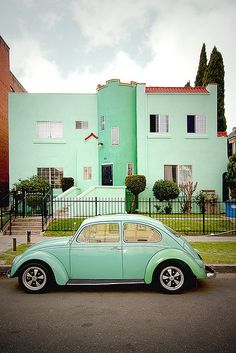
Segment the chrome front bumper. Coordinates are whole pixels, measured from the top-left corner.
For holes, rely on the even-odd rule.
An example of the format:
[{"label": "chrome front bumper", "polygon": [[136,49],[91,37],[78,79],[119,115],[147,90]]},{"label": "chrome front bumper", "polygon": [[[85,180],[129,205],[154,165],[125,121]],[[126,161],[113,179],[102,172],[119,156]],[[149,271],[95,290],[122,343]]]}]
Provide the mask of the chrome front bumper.
[{"label": "chrome front bumper", "polygon": [[211,279],[216,277],[216,273],[214,269],[212,267],[205,265],[205,271],[208,279]]},{"label": "chrome front bumper", "polygon": [[11,267],[6,273],[7,278],[11,278]]}]

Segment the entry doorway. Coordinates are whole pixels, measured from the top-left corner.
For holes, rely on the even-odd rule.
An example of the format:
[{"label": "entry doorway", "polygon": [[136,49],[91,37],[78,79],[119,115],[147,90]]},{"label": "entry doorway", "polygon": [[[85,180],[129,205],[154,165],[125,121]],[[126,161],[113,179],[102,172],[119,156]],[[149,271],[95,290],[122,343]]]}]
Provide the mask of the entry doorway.
[{"label": "entry doorway", "polygon": [[102,165],[102,185],[108,185],[112,186],[113,184],[113,165],[111,164],[106,164]]}]

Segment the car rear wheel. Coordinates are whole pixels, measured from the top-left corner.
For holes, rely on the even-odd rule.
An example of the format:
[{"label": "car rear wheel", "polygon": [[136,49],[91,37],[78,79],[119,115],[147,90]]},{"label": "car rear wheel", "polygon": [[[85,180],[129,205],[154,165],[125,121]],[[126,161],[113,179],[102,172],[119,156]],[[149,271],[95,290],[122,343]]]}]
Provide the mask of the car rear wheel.
[{"label": "car rear wheel", "polygon": [[25,266],[21,271],[18,278],[20,286],[27,292],[30,293],[40,293],[44,292],[48,290],[50,285],[52,282],[52,276],[50,272],[47,267],[42,264],[34,263],[30,263]]},{"label": "car rear wheel", "polygon": [[157,276],[158,288],[162,291],[169,293],[178,293],[182,291],[190,281],[190,275],[186,268],[182,265],[176,262],[172,262],[174,263],[166,263],[157,269]]}]

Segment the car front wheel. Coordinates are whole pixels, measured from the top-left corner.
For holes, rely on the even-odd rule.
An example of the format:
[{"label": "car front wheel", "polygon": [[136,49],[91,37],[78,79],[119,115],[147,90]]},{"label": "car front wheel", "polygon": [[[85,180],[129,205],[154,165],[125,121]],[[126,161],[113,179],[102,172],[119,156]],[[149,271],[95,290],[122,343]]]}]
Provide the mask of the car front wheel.
[{"label": "car front wheel", "polygon": [[31,264],[26,265],[21,271],[18,278],[20,286],[27,292],[30,293],[39,293],[47,291],[52,281],[52,278],[50,273],[47,267],[41,264],[33,263],[29,263]]},{"label": "car front wheel", "polygon": [[157,277],[158,285],[159,289],[165,292],[170,293],[177,293],[182,291],[186,286],[190,277],[188,271],[181,265],[177,263],[166,263],[158,269],[157,273]]}]

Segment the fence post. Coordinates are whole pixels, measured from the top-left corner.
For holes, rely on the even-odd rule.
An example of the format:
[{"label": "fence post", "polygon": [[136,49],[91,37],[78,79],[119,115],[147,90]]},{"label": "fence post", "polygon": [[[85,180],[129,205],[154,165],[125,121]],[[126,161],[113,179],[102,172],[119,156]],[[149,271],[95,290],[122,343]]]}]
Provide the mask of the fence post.
[{"label": "fence post", "polygon": [[16,238],[12,238],[13,242],[13,251],[16,251]]},{"label": "fence post", "polygon": [[203,220],[203,234],[205,234],[205,210],[206,212],[205,203],[205,198],[203,198],[202,212]]},{"label": "fence post", "polygon": [[12,208],[11,206],[10,213],[10,226],[9,227],[10,235],[12,235],[12,228],[11,230],[12,226],[11,228],[12,223],[11,225],[12,221]]},{"label": "fence post", "polygon": [[25,217],[26,207],[26,192],[23,188],[22,191],[22,205],[23,219]]},{"label": "fence post", "polygon": [[1,208],[1,225],[0,229],[4,228],[3,227],[3,219],[2,210],[2,206]]},{"label": "fence post", "polygon": [[41,207],[42,213],[41,211],[42,215],[42,233],[44,230],[44,197],[43,195]]},{"label": "fence post", "polygon": [[98,203],[97,198],[96,196],[95,198],[95,211],[96,217],[98,215],[97,210]]},{"label": "fence post", "polygon": [[149,217],[151,217],[151,198],[149,198]]}]

